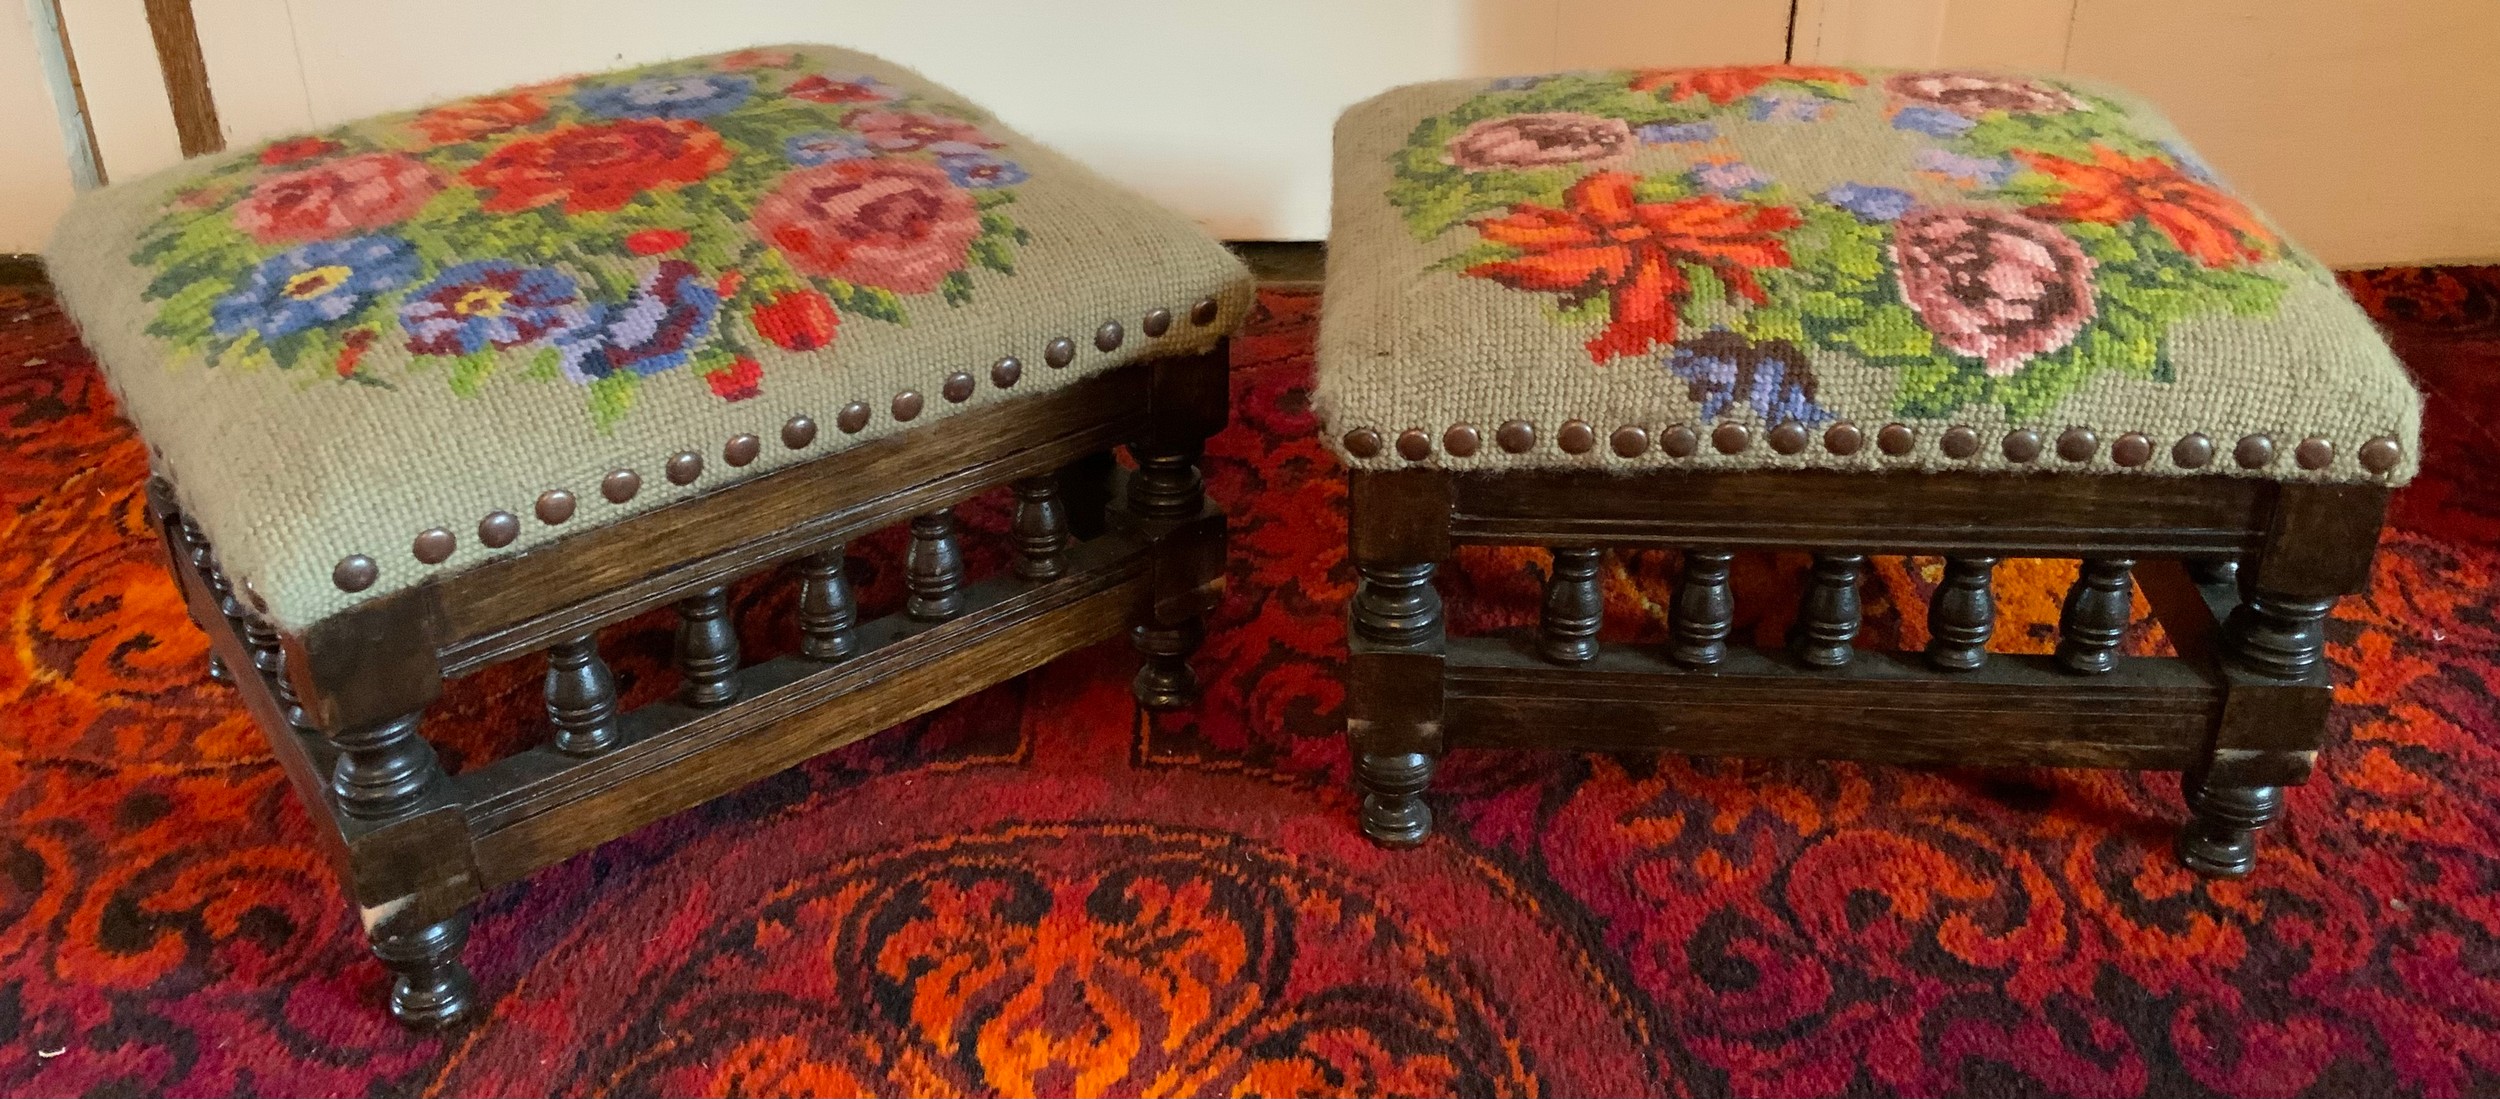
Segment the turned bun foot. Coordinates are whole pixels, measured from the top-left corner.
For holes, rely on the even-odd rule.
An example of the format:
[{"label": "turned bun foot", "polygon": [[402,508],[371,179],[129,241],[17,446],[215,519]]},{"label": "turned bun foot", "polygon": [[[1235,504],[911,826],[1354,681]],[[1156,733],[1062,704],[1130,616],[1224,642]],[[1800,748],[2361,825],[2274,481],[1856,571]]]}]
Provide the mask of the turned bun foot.
[{"label": "turned bun foot", "polygon": [[1194,704],[1199,697],[1200,683],[1187,659],[1203,639],[1203,626],[1198,620],[1192,619],[1175,626],[1138,625],[1132,629],[1132,642],[1144,659],[1132,683],[1134,698],[1146,709],[1160,711],[1184,708]]},{"label": "turned bun foot", "polygon": [[2283,810],[2283,788],[2278,786],[2198,786],[2191,781],[2187,793],[2192,815],[2179,837],[2178,856],[2185,867],[2207,878],[2237,878],[2246,876],[2255,864],[2259,831],[2281,817]]},{"label": "turned bun foot", "polygon": [[1361,756],[1358,762],[1358,781],[1364,792],[1361,825],[1366,836],[1387,847],[1410,847],[1418,844],[1429,834],[1434,820],[1430,809],[1420,796],[1428,787],[1435,768],[1435,759],[1421,752]]},{"label": "turned bun foot", "polygon": [[411,932],[375,938],[371,944],[373,952],[393,974],[389,1007],[393,1017],[413,1030],[434,1031],[456,1027],[472,1020],[479,1009],[474,981],[458,956],[467,939],[467,919],[465,915],[421,927]]}]

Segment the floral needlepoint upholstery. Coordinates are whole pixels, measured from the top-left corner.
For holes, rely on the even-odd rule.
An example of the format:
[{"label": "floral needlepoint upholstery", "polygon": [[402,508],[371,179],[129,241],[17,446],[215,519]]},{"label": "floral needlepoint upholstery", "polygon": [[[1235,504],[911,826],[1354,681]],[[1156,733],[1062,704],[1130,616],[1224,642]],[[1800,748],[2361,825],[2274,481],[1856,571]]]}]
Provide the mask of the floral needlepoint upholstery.
[{"label": "floral needlepoint upholstery", "polygon": [[2029,470],[2402,483],[2417,468],[2418,395],[2376,332],[2331,276],[2230,190],[2157,112],[2121,92],[2059,79],[1981,73],[1769,66],[1575,73],[1402,87],[1352,108],[1337,125],[1334,212],[1316,399],[1338,453],[1357,468],[1772,468]]},{"label": "floral needlepoint upholstery", "polygon": [[61,224],[48,257],[52,277],[185,506],[215,544],[225,571],[252,586],[282,625],[297,626],[423,580],[957,413],[1065,385],[1126,361],[1205,350],[1240,321],[1251,303],[1247,270],[1189,222],[1016,135],[976,106],[896,65],[827,46],[758,49],[549,82],[247,148],[87,195]]}]

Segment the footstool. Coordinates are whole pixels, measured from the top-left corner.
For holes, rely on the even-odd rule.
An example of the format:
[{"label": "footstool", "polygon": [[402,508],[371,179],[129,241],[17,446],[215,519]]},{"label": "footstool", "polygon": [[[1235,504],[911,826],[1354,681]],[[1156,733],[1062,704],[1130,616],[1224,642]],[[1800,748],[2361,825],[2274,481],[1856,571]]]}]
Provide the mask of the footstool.
[{"label": "footstool", "polygon": [[[49,271],[155,458],[150,503],[190,609],[309,809],[393,984],[390,1011],[418,1027],[458,1021],[477,1001],[459,955],[479,892],[1131,627],[1147,658],[1137,692],[1153,706],[1185,702],[1199,618],[1220,583],[1224,518],[1202,494],[1197,456],[1226,415],[1225,339],[1251,304],[1247,270],[1191,224],[1017,135],[960,97],[884,60],[823,46],[743,51],[541,84],[266,144],[86,195],[58,229]],[[418,723],[446,679],[543,650],[548,731],[542,746],[447,776]],[[667,604],[679,614],[676,698],[624,713],[596,640],[601,627]],[[799,653],[743,662],[725,586],[786,565],[794,572]],[[848,541],[908,521],[907,613],[861,623],[844,568]],[[968,584],[951,504],[1000,483],[1014,486],[1013,572]]]},{"label": "footstool", "polygon": [[[2179,854],[2208,876],[2248,872],[2257,831],[2281,814],[2281,788],[2311,776],[2330,700],[2322,624],[2336,599],[2365,585],[2389,493],[2415,473],[2419,406],[2406,374],[2329,274],[2234,194],[2155,111],[2121,91],[2050,77],[1772,65],[1566,74],[1402,87],[1352,108],[1337,126],[1334,209],[1315,403],[1350,476],[1350,553],[1360,578],[1349,614],[1348,726],[1368,834],[1388,844],[1417,843],[1432,822],[1422,795],[1448,747],[1650,748],[1697,754],[2179,770],[2193,811]],[[1432,572],[1456,543],[1528,543],[1552,548],[1539,628],[1532,637],[1447,638]],[[2081,558],[2053,657],[1991,653],[1993,566],[2005,556]],[[1791,644],[1773,652],[1731,643],[1730,554],[1774,548],[1815,554]],[[1682,549],[1665,645],[1602,644],[1601,556],[1608,547]],[[1924,653],[1856,648],[1866,554],[1941,555]],[[2119,655],[2137,589],[2165,627],[2176,658]]]}]

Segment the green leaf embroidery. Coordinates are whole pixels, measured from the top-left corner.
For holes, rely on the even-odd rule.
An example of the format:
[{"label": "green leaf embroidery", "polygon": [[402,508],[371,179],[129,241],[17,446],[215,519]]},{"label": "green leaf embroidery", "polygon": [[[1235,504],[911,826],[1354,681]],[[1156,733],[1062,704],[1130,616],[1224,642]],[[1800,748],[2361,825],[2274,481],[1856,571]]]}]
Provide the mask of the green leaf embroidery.
[{"label": "green leaf embroidery", "polygon": [[589,411],[598,430],[604,434],[612,431],[614,426],[631,408],[638,378],[630,371],[622,371],[595,380],[587,387]]},{"label": "green leaf embroidery", "polygon": [[840,280],[828,279],[825,284],[828,295],[842,310],[899,325],[908,325],[908,319],[900,298],[891,291],[882,288],[857,286]]},{"label": "green leaf embroidery", "polygon": [[950,306],[960,306],[970,302],[973,295],[972,283],[965,271],[959,269],[949,272],[942,280],[940,286],[944,299]]},{"label": "green leaf embroidery", "polygon": [[478,396],[485,381],[496,368],[496,357],[490,352],[481,352],[458,356],[454,361],[449,380],[449,388],[457,395],[465,398]]}]

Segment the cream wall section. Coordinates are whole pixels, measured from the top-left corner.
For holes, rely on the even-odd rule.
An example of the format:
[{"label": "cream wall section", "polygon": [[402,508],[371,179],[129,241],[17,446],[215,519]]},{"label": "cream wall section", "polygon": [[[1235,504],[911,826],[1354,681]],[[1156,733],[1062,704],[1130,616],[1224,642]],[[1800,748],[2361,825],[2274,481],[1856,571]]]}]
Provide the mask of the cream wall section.
[{"label": "cream wall section", "polygon": [[1625,64],[1777,60],[1784,53],[1788,0],[956,0],[193,0],[222,122],[237,143],[555,75],[771,42],[821,41],[869,51],[912,66],[995,110],[1008,123],[1232,237],[1300,240],[1326,233],[1330,130],[1342,107],[1395,84],[1468,75]]},{"label": "cream wall section", "polygon": [[2500,0],[1799,0],[1797,60],[1890,65],[1989,65],[2060,70],[2122,83],[2161,104],[2221,172],[2327,263],[2343,267],[2500,260],[2500,15]]},{"label": "cream wall section", "polygon": [[45,84],[31,11],[24,3],[0,1],[0,151],[0,214],[0,254],[37,252],[48,237],[51,224],[68,205],[72,195],[72,177],[58,115]]}]

